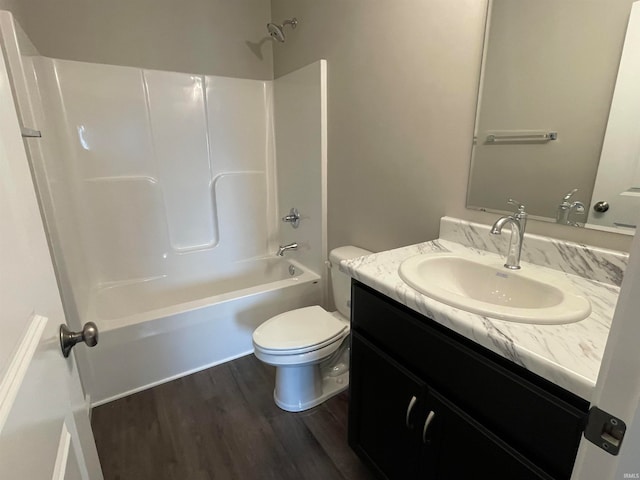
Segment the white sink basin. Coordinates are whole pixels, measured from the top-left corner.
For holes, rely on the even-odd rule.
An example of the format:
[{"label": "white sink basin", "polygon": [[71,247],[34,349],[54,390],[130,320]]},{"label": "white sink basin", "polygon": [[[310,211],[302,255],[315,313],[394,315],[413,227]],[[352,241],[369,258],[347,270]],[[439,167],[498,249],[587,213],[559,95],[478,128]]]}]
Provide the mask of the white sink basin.
[{"label": "white sink basin", "polygon": [[572,286],[561,273],[547,268],[535,266],[523,266],[521,270],[512,271],[504,268],[502,259],[497,256],[478,256],[473,258],[449,253],[421,254],[406,260],[399,267],[399,274],[405,283],[427,296],[446,304],[467,311],[504,320],[523,323],[542,324],[561,324],[579,321],[590,315],[591,305],[588,299],[576,292]]}]

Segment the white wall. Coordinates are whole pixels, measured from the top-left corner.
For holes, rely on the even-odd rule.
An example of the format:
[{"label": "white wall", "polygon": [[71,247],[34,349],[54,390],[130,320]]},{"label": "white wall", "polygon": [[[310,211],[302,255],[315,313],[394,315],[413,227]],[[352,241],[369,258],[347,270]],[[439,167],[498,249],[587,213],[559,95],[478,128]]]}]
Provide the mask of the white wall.
[{"label": "white wall", "polygon": [[23,28],[43,55],[58,58],[89,62],[131,66],[143,68],[257,79],[272,79],[272,42],[267,35],[266,23],[271,21],[269,0],[115,0],[111,1],[85,0],[0,0],[0,9],[11,10]]},{"label": "white wall", "polygon": [[[440,217],[447,215],[485,223],[493,222],[497,215],[467,210],[465,204],[484,27],[486,1],[410,0],[396,1],[374,0],[323,0],[272,0],[272,17],[277,18],[296,16],[299,20],[298,28],[289,34],[285,43],[274,45],[274,71],[276,78],[321,58],[328,59],[328,94],[329,248],[346,244],[355,244],[374,251],[437,238]],[[564,227],[531,221],[527,231],[601,246],[628,250],[631,239],[626,236]]]},{"label": "white wall", "polygon": [[298,228],[292,228],[292,224],[280,223],[278,239],[284,245],[295,241],[300,245],[297,252],[287,252],[286,255],[296,259],[316,273],[324,277],[326,273],[325,262],[327,258],[326,245],[326,205],[327,201],[326,170],[327,159],[326,110],[327,93],[326,74],[326,61],[321,60],[274,80],[274,112],[276,131],[276,146],[279,217],[286,215],[293,206],[300,211],[301,220]]}]

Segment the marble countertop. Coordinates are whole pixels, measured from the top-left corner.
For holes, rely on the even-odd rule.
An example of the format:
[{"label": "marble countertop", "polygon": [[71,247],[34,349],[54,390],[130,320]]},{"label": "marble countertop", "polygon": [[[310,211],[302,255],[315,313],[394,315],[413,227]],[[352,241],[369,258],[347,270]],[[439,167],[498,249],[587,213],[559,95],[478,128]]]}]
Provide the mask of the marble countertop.
[{"label": "marble countertop", "polygon": [[[576,323],[561,325],[541,325],[523,324],[500,320],[467,312],[432,299],[418,292],[403,282],[398,273],[399,266],[406,259],[415,255],[434,252],[458,252],[464,254],[497,255],[491,252],[443,239],[431,241],[341,262],[340,270],[376,290],[548,380],[589,401],[595,385],[619,292],[618,285],[594,280],[566,272],[558,272],[592,302],[592,313],[586,319]],[[522,262],[522,267],[527,268],[527,262]]]}]

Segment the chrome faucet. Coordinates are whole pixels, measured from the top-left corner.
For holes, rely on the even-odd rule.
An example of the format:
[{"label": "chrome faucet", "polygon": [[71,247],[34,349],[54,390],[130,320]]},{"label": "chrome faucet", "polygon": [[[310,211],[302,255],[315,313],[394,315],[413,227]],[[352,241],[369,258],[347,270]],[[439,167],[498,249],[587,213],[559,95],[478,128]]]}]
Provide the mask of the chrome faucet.
[{"label": "chrome faucet", "polygon": [[284,252],[288,250],[297,250],[298,248],[298,244],[294,242],[294,243],[279,246],[276,256],[284,256]]},{"label": "chrome faucet", "polygon": [[511,236],[507,258],[504,266],[509,269],[515,270],[520,269],[520,259],[527,219],[527,214],[525,211],[525,206],[510,198],[508,203],[518,206],[518,210],[512,215],[501,217],[495,222],[490,231],[491,234],[498,235],[502,233],[502,229],[506,224],[510,224],[511,228]]},{"label": "chrome faucet", "polygon": [[579,227],[582,226],[579,222],[572,220],[572,214],[580,215],[584,215],[586,211],[585,205],[579,201],[570,202],[571,198],[579,189],[573,189],[564,195],[562,203],[558,206],[556,214],[556,222],[561,224]]}]

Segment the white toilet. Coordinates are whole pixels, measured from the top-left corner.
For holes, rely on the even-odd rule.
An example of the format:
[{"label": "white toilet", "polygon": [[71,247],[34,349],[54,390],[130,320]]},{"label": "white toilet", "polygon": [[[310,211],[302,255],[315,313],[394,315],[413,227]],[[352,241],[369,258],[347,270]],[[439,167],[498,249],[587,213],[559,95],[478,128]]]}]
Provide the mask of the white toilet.
[{"label": "white toilet", "polygon": [[349,359],[348,336],[350,329],[350,277],[338,271],[340,261],[373,253],[355,246],[344,246],[330,251],[330,265],[333,293],[338,312],[328,312],[318,305],[289,311],[271,318],[257,328],[253,334],[254,355],[260,360],[276,367],[276,383],[274,391],[274,398],[277,405],[284,410],[295,412],[306,410],[319,404],[347,388],[349,379],[348,364]]}]

